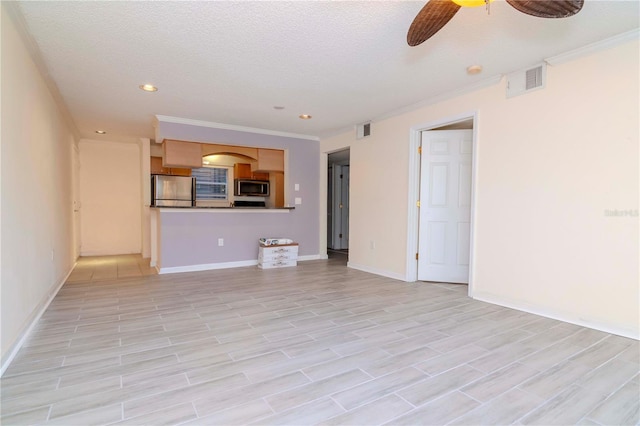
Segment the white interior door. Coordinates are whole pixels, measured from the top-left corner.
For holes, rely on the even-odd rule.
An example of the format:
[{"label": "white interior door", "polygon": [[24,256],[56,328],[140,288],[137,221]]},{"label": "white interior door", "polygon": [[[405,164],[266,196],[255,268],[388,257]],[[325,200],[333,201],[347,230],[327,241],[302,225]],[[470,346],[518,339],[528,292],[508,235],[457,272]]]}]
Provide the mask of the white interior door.
[{"label": "white interior door", "polygon": [[420,201],[418,280],[458,283],[468,283],[469,270],[470,236],[471,183],[472,173],[472,130],[447,130],[443,131],[424,131],[421,135],[422,140]]}]

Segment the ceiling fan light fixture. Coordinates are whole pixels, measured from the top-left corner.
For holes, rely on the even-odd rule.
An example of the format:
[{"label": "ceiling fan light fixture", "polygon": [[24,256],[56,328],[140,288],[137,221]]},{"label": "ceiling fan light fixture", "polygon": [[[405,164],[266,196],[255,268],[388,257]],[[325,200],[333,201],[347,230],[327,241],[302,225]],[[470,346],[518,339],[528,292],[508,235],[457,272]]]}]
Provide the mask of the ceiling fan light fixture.
[{"label": "ceiling fan light fixture", "polygon": [[454,3],[462,7],[478,7],[487,5],[487,4],[492,2],[494,0],[452,0]]},{"label": "ceiling fan light fixture", "polygon": [[[417,46],[430,38],[446,25],[462,7],[470,7],[485,6],[488,14],[490,11],[490,3],[494,0],[429,0],[418,13],[410,25],[407,35],[407,42],[409,46]],[[585,0],[505,0],[508,4],[520,12],[536,17],[547,18],[564,18],[572,16],[579,12],[582,8]]]}]

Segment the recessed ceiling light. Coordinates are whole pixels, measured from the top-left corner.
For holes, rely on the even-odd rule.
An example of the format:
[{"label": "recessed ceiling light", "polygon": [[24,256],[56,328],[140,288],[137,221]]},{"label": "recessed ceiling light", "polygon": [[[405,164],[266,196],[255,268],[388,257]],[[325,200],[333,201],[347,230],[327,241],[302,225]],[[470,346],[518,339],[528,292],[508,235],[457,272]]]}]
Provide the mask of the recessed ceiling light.
[{"label": "recessed ceiling light", "polygon": [[102,135],[107,133],[106,131],[102,130],[96,130],[95,133],[100,134]]},{"label": "recessed ceiling light", "polygon": [[312,117],[311,115],[307,114],[303,114],[298,117],[301,119],[311,119]]},{"label": "recessed ceiling light", "polygon": [[274,106],[273,108],[277,110],[282,110],[286,107],[282,106]]},{"label": "recessed ceiling light", "polygon": [[140,89],[149,92],[154,92],[158,90],[158,88],[150,84],[144,84],[139,86]]},{"label": "recessed ceiling light", "polygon": [[475,75],[481,73],[482,71],[482,66],[478,65],[472,65],[468,67],[467,68],[467,74],[471,75]]}]

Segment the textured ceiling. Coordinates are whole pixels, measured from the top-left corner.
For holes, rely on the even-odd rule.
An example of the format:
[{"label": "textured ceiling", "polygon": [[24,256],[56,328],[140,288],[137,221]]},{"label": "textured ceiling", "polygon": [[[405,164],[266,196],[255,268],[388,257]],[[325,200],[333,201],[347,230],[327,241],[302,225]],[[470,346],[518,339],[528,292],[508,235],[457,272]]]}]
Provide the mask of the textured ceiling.
[{"label": "textured ceiling", "polygon": [[[501,0],[495,0],[488,15],[484,8],[463,8],[438,34],[417,48],[406,45],[406,31],[424,2],[404,1],[291,1],[209,1],[180,2],[150,1],[89,1],[73,2],[51,1],[22,1],[17,4],[29,32],[39,48],[47,68],[83,137],[96,137],[95,129],[107,129],[108,137],[153,137],[152,119],[155,114],[317,136],[328,135],[397,110],[536,63],[550,57],[638,28],[639,1],[586,1],[582,12],[569,19],[539,19],[520,13]],[[471,64],[481,64],[485,71],[472,77],[464,71]],[[157,93],[145,93],[137,88],[145,82],[160,87]],[[298,114],[312,114],[312,120],[299,120]]]}]

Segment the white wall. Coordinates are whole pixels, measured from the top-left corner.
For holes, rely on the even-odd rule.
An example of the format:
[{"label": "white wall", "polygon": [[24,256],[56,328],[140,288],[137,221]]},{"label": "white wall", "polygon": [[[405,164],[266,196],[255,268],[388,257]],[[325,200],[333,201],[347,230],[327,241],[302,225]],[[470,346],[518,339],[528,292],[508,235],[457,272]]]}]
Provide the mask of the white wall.
[{"label": "white wall", "polygon": [[31,56],[14,20],[2,1],[1,25],[1,82],[2,88],[1,107],[1,247],[1,334],[2,372],[14,355],[30,327],[43,311],[74,265],[72,203],[72,157],[74,137],[71,129]]},{"label": "white wall", "polygon": [[[407,247],[408,190],[409,176],[409,136],[411,127],[477,111],[477,167],[476,183],[475,274],[471,277],[474,297],[638,338],[639,334],[638,219],[639,92],[639,46],[636,40],[547,69],[547,85],[545,89],[509,99],[505,99],[505,82],[371,124],[372,137],[356,141],[354,131],[321,141],[322,153],[351,146],[351,239],[349,261],[353,266],[390,276],[406,277]],[[605,216],[605,210],[635,210],[635,216],[613,217]],[[377,244],[375,249],[369,248],[372,240]]]},{"label": "white wall", "polygon": [[79,144],[80,152],[81,241],[81,255],[85,256],[141,253],[142,245],[142,231],[141,156],[140,147],[138,143],[81,139]]}]

